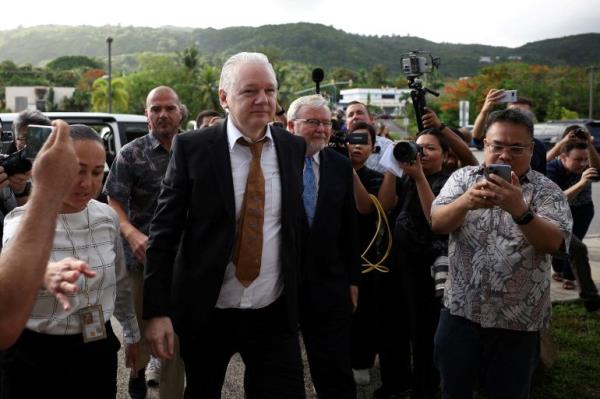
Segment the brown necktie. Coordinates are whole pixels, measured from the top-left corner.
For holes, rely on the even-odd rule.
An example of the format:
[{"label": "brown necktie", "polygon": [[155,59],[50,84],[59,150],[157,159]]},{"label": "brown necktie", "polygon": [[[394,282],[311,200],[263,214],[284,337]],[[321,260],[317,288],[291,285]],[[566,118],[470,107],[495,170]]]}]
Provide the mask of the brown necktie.
[{"label": "brown necktie", "polygon": [[263,240],[263,230],[265,195],[265,183],[260,162],[262,149],[265,139],[257,142],[250,143],[241,138],[238,143],[249,147],[252,153],[252,159],[249,170],[244,197],[240,214],[239,229],[239,233],[237,245],[237,250],[234,256],[234,262],[236,266],[236,277],[244,287],[248,287],[259,275],[261,263]]}]

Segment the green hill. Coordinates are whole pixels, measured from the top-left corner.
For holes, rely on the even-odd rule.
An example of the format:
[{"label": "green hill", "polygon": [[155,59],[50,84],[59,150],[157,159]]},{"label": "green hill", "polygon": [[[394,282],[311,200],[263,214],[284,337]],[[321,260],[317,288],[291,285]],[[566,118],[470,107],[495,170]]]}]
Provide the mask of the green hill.
[{"label": "green hill", "polygon": [[268,25],[255,28],[249,27],[233,27],[222,29],[202,29],[167,27],[155,28],[113,26],[94,27],[88,26],[42,26],[0,31],[0,61],[11,60],[16,63],[39,65],[63,55],[84,55],[105,60],[107,51],[106,37],[114,37],[113,50],[115,57],[132,55],[143,52],[173,53],[193,45],[204,55],[220,58],[239,51],[249,51],[267,48],[276,50],[280,59],[296,61],[325,68],[344,67],[356,70],[362,68],[369,69],[378,64],[382,64],[391,72],[400,72],[400,54],[416,49],[428,50],[442,59],[442,74],[454,77],[474,74],[482,65],[479,57],[490,57],[495,62],[505,61],[511,56],[521,57],[524,62],[552,65],[566,65],[579,66],[600,63],[600,33],[584,34],[530,43],[518,48],[512,48],[470,44],[435,43],[421,38],[409,36],[367,36],[352,34],[325,25],[304,23]]}]

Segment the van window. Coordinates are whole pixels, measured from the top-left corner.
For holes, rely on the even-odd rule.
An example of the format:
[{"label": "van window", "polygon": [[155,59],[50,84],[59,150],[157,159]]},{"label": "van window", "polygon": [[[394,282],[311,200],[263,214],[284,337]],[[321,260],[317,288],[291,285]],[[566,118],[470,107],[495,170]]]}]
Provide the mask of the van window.
[{"label": "van window", "polygon": [[122,142],[122,146],[123,145],[130,142],[139,137],[143,136],[149,132],[147,123],[139,122],[119,122],[118,124]]}]

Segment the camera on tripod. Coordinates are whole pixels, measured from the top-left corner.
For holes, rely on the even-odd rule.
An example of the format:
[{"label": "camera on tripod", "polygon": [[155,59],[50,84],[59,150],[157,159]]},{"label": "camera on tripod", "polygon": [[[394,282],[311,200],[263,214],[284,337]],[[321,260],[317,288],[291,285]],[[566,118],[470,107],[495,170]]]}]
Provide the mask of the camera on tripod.
[{"label": "camera on tripod", "polygon": [[425,97],[427,93],[431,94],[437,97],[439,93],[427,88],[423,87],[423,82],[419,79],[423,74],[431,72],[440,67],[440,57],[432,57],[431,53],[420,51],[413,51],[403,55],[401,59],[402,71],[407,78],[408,82],[408,86],[411,90],[410,94],[415,112],[415,115],[419,131],[424,130],[422,119],[423,114],[425,114],[426,101]]},{"label": "camera on tripod", "polygon": [[410,78],[410,77],[415,78],[419,77],[426,73],[431,72],[435,69],[439,68],[440,64],[440,57],[433,57],[430,53],[416,50],[402,55],[401,62],[403,74]]}]

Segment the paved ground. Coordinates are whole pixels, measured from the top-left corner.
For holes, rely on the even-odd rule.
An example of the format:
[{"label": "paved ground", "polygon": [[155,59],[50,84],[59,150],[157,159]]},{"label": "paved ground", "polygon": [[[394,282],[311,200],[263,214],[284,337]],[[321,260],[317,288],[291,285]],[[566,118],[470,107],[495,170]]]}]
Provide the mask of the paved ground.
[{"label": "paved ground", "polygon": [[[223,399],[243,399],[243,378],[244,366],[237,354],[232,360],[229,366],[226,379],[223,390]],[[596,284],[600,286],[600,234],[586,238],[584,241],[588,247],[592,270],[592,274]],[[551,295],[553,301],[572,301],[578,299],[578,294],[576,290],[572,291],[563,290],[559,283],[552,280]],[[372,398],[373,391],[380,385],[378,368],[374,367],[371,372],[372,380],[372,384],[368,386],[359,388],[359,392],[358,399],[363,399]],[[120,355],[119,376],[119,399],[127,399],[127,385],[128,373],[124,366],[121,351]],[[307,366],[305,361],[305,378],[307,397],[309,399],[315,398],[312,392]],[[154,389],[149,390],[148,398],[158,398],[158,392]],[[117,323],[113,323],[115,330],[119,335],[120,329]]]}]

